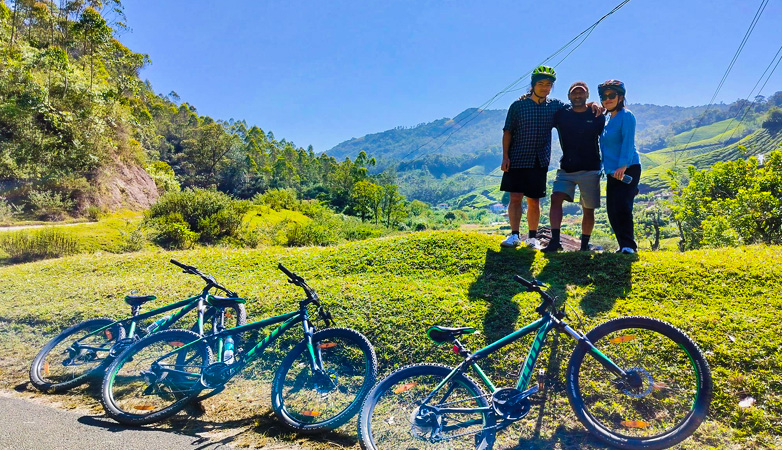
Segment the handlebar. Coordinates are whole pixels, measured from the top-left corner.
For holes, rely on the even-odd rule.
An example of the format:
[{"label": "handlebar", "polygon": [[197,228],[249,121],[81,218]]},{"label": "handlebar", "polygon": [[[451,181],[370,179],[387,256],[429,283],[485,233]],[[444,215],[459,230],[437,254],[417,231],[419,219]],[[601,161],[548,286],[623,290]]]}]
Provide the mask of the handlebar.
[{"label": "handlebar", "polygon": [[193,266],[187,265],[173,259],[171,259],[170,262],[175,265],[183,269],[183,272],[188,274],[200,276],[207,284],[206,290],[213,288],[223,291],[227,296],[232,297],[238,297],[237,293],[228,289],[216,282],[215,278],[211,275],[205,274]]},{"label": "handlebar", "polygon": [[300,287],[304,290],[307,298],[304,302],[314,303],[318,308],[317,313],[324,322],[327,328],[335,323],[333,317],[326,307],[321,304],[317,295],[308,285],[304,279],[300,276],[286,268],[283,264],[278,263],[278,269],[284,273],[289,278],[288,282]]},{"label": "handlebar", "polygon": [[528,292],[535,292],[539,294],[542,300],[541,304],[535,309],[539,314],[543,315],[550,306],[555,316],[561,313],[555,309],[554,298],[541,288],[547,288],[548,286],[541,282],[533,278],[531,282],[518,275],[514,275],[513,279],[526,287]]}]

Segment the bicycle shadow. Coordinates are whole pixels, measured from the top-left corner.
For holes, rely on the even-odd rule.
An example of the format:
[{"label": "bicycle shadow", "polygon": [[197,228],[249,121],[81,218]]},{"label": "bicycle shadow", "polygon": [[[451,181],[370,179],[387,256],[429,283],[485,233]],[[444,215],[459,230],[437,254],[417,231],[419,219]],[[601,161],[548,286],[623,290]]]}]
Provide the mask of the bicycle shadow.
[{"label": "bicycle shadow", "polygon": [[503,337],[517,329],[517,323],[520,313],[519,307],[512,299],[520,290],[520,285],[513,280],[513,275],[518,274],[529,277],[529,270],[535,258],[535,250],[527,249],[502,248],[498,251],[487,248],[483,271],[469,288],[468,294],[471,299],[480,298],[486,300],[489,306],[483,320],[483,332],[488,343]]},{"label": "bicycle shadow", "polygon": [[627,255],[607,253],[564,252],[549,254],[543,254],[547,262],[536,278],[550,286],[552,294],[561,299],[567,298],[569,292],[578,302],[583,312],[588,316],[594,316],[610,311],[618,298],[625,298],[632,292],[632,264],[639,259],[637,255]]}]

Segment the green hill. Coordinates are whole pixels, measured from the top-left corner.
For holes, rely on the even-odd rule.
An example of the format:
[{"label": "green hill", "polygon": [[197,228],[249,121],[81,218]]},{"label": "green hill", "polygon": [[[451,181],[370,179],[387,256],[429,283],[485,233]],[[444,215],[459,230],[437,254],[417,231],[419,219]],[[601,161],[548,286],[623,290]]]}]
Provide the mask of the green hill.
[{"label": "green hill", "polygon": [[[28,364],[41,345],[66,326],[89,317],[121,315],[126,307],[120,299],[132,289],[158,295],[157,305],[200,289],[199,280],[183,275],[166,261],[172,258],[204,268],[248,299],[249,319],[257,319],[293,308],[298,293],[275,268],[278,261],[304,276],[332,310],[340,326],[359,328],[376,346],[382,373],[415,361],[454,362],[454,356],[445,348],[435,348],[423,333],[430,324],[477,326],[483,333],[465,339],[473,350],[533,319],[537,296],[525,293],[511,279],[512,274],[534,275],[552,286],[553,293],[573,306],[583,320],[571,319],[571,324],[584,331],[609,318],[633,314],[653,316],[670,322],[689,333],[707,355],[715,379],[715,395],[709,420],[680,448],[778,448],[782,443],[778,417],[782,417],[782,360],[779,353],[782,343],[777,324],[782,308],[782,248],[761,246],[680,253],[641,253],[637,258],[611,254],[562,253],[548,257],[534,251],[501,249],[498,237],[452,232],[411,234],[323,248],[241,250],[220,248],[168,253],[144,252],[134,254],[78,256],[1,268],[0,345],[4,352],[0,365],[0,375],[8,387],[25,383]],[[529,418],[505,436],[524,440],[526,448],[604,448],[587,437],[569,409],[563,387],[563,370],[573,343],[558,335],[552,359],[547,349],[539,367],[548,367],[547,395],[534,404]],[[235,390],[205,401],[206,414],[196,420],[175,423],[173,427],[188,426],[192,431],[216,422],[223,428],[245,427],[237,444],[276,444],[293,436],[280,434],[269,414],[269,397],[250,398]],[[514,344],[487,362],[488,372],[503,385],[509,385],[521,362],[524,346]],[[354,422],[324,440],[296,437],[304,448],[327,448],[333,440],[356,448]],[[59,402],[75,402],[98,409],[93,389],[50,397]],[[758,401],[755,407],[744,409],[737,404],[749,395]],[[258,372],[257,384],[268,385],[270,372]]]}]

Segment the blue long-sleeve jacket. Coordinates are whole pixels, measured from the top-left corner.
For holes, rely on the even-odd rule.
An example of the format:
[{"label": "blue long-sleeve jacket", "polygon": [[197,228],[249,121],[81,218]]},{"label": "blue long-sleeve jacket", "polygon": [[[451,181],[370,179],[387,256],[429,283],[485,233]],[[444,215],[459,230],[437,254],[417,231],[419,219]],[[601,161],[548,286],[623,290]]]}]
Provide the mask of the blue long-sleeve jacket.
[{"label": "blue long-sleeve jacket", "polygon": [[609,175],[616,171],[619,167],[640,164],[640,158],[634,143],[636,120],[633,114],[624,107],[609,119],[606,118],[607,122],[600,137],[600,146],[602,154],[602,162],[605,173]]}]

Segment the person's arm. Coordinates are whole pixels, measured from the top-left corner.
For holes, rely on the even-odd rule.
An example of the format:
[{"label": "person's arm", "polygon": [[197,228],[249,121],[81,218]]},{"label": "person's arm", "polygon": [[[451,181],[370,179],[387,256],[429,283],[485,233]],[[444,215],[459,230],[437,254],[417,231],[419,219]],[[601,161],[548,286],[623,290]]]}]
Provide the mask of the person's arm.
[{"label": "person's arm", "polygon": [[621,180],[628,165],[632,162],[635,149],[634,140],[636,124],[636,119],[632,113],[624,112],[621,125],[622,141],[620,152],[618,160],[622,164],[614,173],[614,178]]},{"label": "person's arm", "polygon": [[511,144],[513,124],[517,117],[518,102],[514,102],[510,107],[507,114],[505,124],[503,130],[502,146],[503,150],[503,156],[501,164],[501,170],[507,172],[510,168],[510,162],[509,153]]},{"label": "person's arm", "polygon": [[595,117],[599,117],[605,115],[605,109],[599,104],[595,102],[590,102],[585,105],[590,108],[595,115]]},{"label": "person's arm", "polygon": [[501,165],[501,171],[507,172],[510,168],[510,162],[509,153],[511,142],[512,137],[512,133],[508,130],[504,130],[502,139],[503,157]]}]

